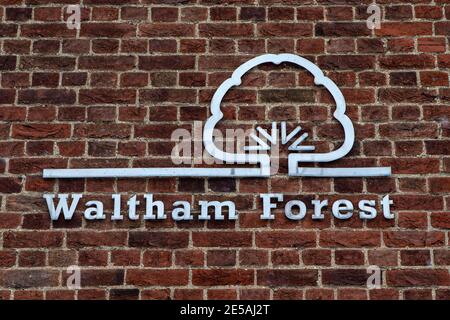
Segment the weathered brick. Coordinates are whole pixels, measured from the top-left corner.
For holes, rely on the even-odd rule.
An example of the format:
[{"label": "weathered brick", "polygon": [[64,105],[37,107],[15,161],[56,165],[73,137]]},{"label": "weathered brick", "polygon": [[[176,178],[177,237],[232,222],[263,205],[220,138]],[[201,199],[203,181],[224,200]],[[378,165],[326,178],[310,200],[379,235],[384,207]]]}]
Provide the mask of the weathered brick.
[{"label": "weathered brick", "polygon": [[426,286],[443,285],[448,285],[450,281],[448,270],[444,269],[423,269],[419,270],[415,269],[405,269],[403,270],[388,270],[386,274],[387,281],[388,285],[396,287]]},{"label": "weathered brick", "polygon": [[72,231],[67,234],[67,245],[70,247],[86,247],[109,246],[121,246],[125,245],[126,241],[126,233],[122,232],[106,231],[108,232],[84,231]]},{"label": "weathered brick", "polygon": [[193,24],[188,24],[180,23],[175,24],[155,23],[150,24],[141,24],[139,27],[138,35],[142,37],[192,37],[195,33],[195,29]]},{"label": "weathered brick", "polygon": [[444,241],[444,234],[440,232],[413,231],[393,231],[391,232],[385,232],[383,237],[385,242],[386,246],[391,247],[422,247],[439,246],[443,245]]},{"label": "weathered brick", "polygon": [[252,242],[252,234],[248,232],[229,232],[222,231],[218,232],[196,232],[192,234],[193,241],[195,246],[202,247],[247,247],[251,246]]},{"label": "weathered brick", "polygon": [[[259,36],[267,36],[276,37],[280,36],[285,37],[298,37],[303,36],[305,37],[312,36],[313,28],[312,24],[306,23],[262,23],[257,25],[257,32]],[[243,35],[248,37],[248,33]]]},{"label": "weathered brick", "polygon": [[382,23],[381,29],[376,29],[375,32],[378,36],[408,36],[427,35],[431,35],[433,26],[431,22],[405,22],[388,22]]},{"label": "weathered brick", "polygon": [[354,37],[361,36],[361,37],[370,35],[370,29],[367,28],[366,23],[356,22],[318,22],[315,26],[315,32],[316,36],[335,37],[339,37],[343,36],[348,37]]},{"label": "weathered brick", "polygon": [[37,248],[46,247],[50,248],[55,247],[61,247],[63,240],[63,233],[54,231],[37,232],[29,231],[9,231],[4,234],[4,239],[3,243],[5,248]]},{"label": "weathered brick", "polygon": [[135,36],[136,32],[136,26],[131,24],[121,23],[81,23],[80,35],[83,37],[102,37],[115,38],[130,37]]},{"label": "weathered brick", "polygon": [[294,248],[311,247],[315,245],[316,241],[316,237],[314,233],[310,232],[303,232],[281,231],[276,232],[272,231],[270,232],[258,232],[256,235],[256,243],[258,247],[265,248],[293,247]]},{"label": "weathered brick", "polygon": [[241,285],[239,286],[252,285],[254,282],[254,270],[236,269],[198,269],[192,271],[192,283],[197,286],[208,286],[231,285]]},{"label": "weathered brick", "polygon": [[61,89],[27,89],[25,90],[20,90],[18,93],[18,100],[19,104],[71,104],[75,103],[76,98],[76,94],[73,90]]},{"label": "weathered brick", "polygon": [[330,70],[360,70],[371,69],[374,67],[375,61],[374,56],[350,55],[328,55],[324,56],[318,56],[318,62],[319,66],[325,69]]},{"label": "weathered brick", "polygon": [[12,136],[15,138],[29,139],[62,138],[66,138],[70,137],[70,125],[66,124],[30,124],[26,125],[16,124],[12,128]]},{"label": "weathered brick", "polygon": [[320,235],[319,243],[324,247],[364,247],[374,247],[379,246],[381,241],[379,232],[371,231],[364,231],[366,232],[358,231],[323,231]]},{"label": "weathered brick", "polygon": [[257,270],[257,284],[265,286],[285,287],[304,286],[317,286],[318,276],[317,270],[304,270],[286,269],[281,270]]},{"label": "weathered brick", "polygon": [[90,69],[103,70],[108,70],[108,71],[112,70],[123,71],[133,69],[135,65],[135,58],[131,56],[122,56],[118,57],[112,56],[96,56],[94,57],[84,56],[79,58],[79,69],[85,69],[92,70]]},{"label": "weathered brick", "polygon": [[144,70],[174,69],[182,70],[185,69],[193,69],[195,65],[195,57],[191,56],[180,56],[174,55],[172,56],[143,56],[139,57],[139,69]]},{"label": "weathered brick", "polygon": [[365,269],[341,269],[337,270],[322,270],[322,279],[323,283],[327,285],[344,286],[361,286],[367,284],[367,279],[369,275]]},{"label": "weathered brick", "polygon": [[180,269],[162,270],[136,269],[127,269],[127,275],[125,281],[128,284],[142,286],[177,286],[186,285],[188,282],[188,271]]},{"label": "weathered brick", "polygon": [[128,242],[131,247],[145,247],[149,248],[153,247],[160,248],[186,248],[188,244],[189,236],[188,232],[156,232],[136,231],[130,233]]},{"label": "weathered brick", "polygon": [[54,287],[58,286],[59,271],[35,270],[30,270],[24,269],[22,270],[10,270],[0,271],[0,284],[4,287],[8,287],[16,289],[38,288],[41,287]]},{"label": "weathered brick", "polygon": [[65,23],[47,23],[43,24],[25,24],[21,25],[20,34],[22,37],[39,38],[71,38],[75,37],[76,33],[76,29],[68,29]]},{"label": "weathered brick", "polygon": [[136,91],[128,89],[82,89],[79,93],[79,99],[81,104],[117,104],[131,104],[135,102],[136,98]]},{"label": "weathered brick", "polygon": [[16,67],[17,56],[11,56],[5,55],[0,57],[0,69],[1,71],[14,70]]}]

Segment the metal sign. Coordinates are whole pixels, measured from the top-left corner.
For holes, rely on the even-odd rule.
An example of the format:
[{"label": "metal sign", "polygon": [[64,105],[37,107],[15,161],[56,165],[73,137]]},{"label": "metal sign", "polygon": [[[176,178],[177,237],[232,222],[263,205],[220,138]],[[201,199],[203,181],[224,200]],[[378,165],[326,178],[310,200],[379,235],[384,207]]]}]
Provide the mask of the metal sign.
[{"label": "metal sign", "polygon": [[[299,146],[306,135],[300,136],[288,149],[307,152],[293,152],[288,155],[288,176],[321,177],[362,177],[385,176],[391,175],[391,167],[385,167],[322,168],[312,167],[300,167],[300,162],[329,162],[337,160],[345,156],[353,146],[355,138],[354,128],[350,119],[346,114],[346,104],[343,94],[333,81],[324,75],[318,66],[302,57],[292,54],[264,54],[250,60],[241,65],[233,72],[232,76],[223,82],[216,91],[211,102],[211,115],[207,120],[203,129],[203,145],[207,152],[215,158],[230,164],[258,164],[260,168],[250,167],[195,168],[177,167],[151,168],[106,168],[84,169],[44,169],[43,178],[110,178],[163,177],[269,177],[271,160],[269,154],[235,153],[230,153],[218,148],[214,142],[214,129],[223,116],[221,109],[222,99],[229,90],[241,84],[243,75],[255,67],[267,63],[278,65],[285,62],[294,64],[307,70],[314,76],[314,84],[323,86],[329,91],[335,102],[336,108],[333,114],[334,118],[340,123],[344,130],[344,141],[340,147],[330,152],[322,153],[314,153],[314,146]],[[281,138],[283,145],[299,131],[294,129],[288,136],[284,122],[281,127]],[[274,131],[277,127],[273,125],[272,137],[259,128],[259,132],[269,139],[275,139]],[[253,136],[260,148],[264,149],[264,143],[258,137]]]}]

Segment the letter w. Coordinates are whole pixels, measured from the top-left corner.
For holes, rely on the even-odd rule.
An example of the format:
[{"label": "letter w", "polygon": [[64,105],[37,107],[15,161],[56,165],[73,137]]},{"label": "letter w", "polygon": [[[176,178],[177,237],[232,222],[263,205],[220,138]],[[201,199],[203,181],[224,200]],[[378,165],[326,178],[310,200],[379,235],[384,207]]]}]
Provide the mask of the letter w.
[{"label": "letter w", "polygon": [[70,197],[73,199],[69,210],[67,201],[68,197],[68,194],[59,194],[58,197],[60,199],[55,210],[54,201],[55,195],[46,194],[43,196],[46,200],[47,206],[52,220],[58,220],[58,219],[62,210],[63,211],[64,219],[69,221],[72,217],[80,199],[82,198],[82,194],[74,194]]}]

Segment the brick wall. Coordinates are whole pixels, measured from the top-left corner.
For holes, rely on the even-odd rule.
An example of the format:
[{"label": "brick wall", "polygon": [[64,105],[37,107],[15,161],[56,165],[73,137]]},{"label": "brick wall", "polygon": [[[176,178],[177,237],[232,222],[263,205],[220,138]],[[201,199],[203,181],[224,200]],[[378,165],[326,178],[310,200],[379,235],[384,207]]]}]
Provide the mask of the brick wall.
[{"label": "brick wall", "polygon": [[[450,155],[450,110],[449,67],[450,3],[446,0],[402,1],[395,5],[379,0],[383,17],[381,29],[371,31],[366,26],[368,0],[219,0],[83,0],[81,30],[66,28],[66,6],[79,3],[74,0],[1,0],[0,116],[0,298],[52,299],[56,298],[205,299],[285,299],[449,299]],[[269,179],[99,179],[55,180],[42,178],[42,168],[172,166],[170,134],[178,127],[192,129],[194,120],[203,121],[208,117],[210,98],[219,85],[243,62],[263,53],[296,53],[316,63],[343,90],[356,131],[356,144],[348,156],[330,166],[391,166],[394,174],[389,178],[340,179],[287,178],[284,152],[280,157],[280,171]],[[244,88],[237,89],[224,104],[224,128],[286,120],[303,126],[319,149],[330,150],[342,140],[342,132],[331,116],[333,110],[329,94],[314,86],[310,74],[287,65],[259,67],[244,78]],[[87,198],[103,199],[109,213],[112,209],[111,193],[138,194],[151,193],[168,204],[176,200],[233,199],[240,213],[237,221],[182,222],[160,221],[87,222],[79,211],[73,220],[51,222],[42,194],[83,192]],[[362,221],[356,216],[344,222],[332,218],[328,212],[324,221],[312,221],[309,215],[301,222],[286,220],[281,209],[273,222],[260,221],[261,205],[258,193],[282,191],[287,199],[337,198],[378,199],[389,193],[394,201],[395,220],[385,220],[382,216],[370,221]],[[82,289],[73,291],[66,288],[66,267],[72,265],[81,266]],[[366,289],[367,266],[376,265],[382,269],[382,289]],[[299,95],[296,90],[278,90],[302,87],[304,94]]]}]

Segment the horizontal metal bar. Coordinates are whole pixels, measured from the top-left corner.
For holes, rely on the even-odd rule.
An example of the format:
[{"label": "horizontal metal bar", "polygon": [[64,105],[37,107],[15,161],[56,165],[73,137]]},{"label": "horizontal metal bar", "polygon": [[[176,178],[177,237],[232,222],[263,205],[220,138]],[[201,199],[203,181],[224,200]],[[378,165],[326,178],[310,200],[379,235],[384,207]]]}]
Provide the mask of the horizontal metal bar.
[{"label": "horizontal metal bar", "polygon": [[[44,169],[43,174],[43,178],[134,178],[157,177],[268,177],[269,175],[263,174],[261,168],[183,168],[177,167],[175,168],[113,168],[79,169]],[[366,177],[387,176],[391,175],[391,167],[366,167],[344,168],[321,168],[299,167],[294,171],[290,171],[288,176],[319,177]]]},{"label": "horizontal metal bar", "polygon": [[43,178],[134,178],[157,177],[267,177],[268,175],[264,174],[260,168],[203,168],[178,167],[174,168],[106,168],[84,169],[43,169]]},{"label": "horizontal metal bar", "polygon": [[343,168],[323,168],[299,167],[293,172],[289,172],[290,177],[291,176],[316,177],[368,177],[387,176],[391,176],[391,167],[365,167]]}]

